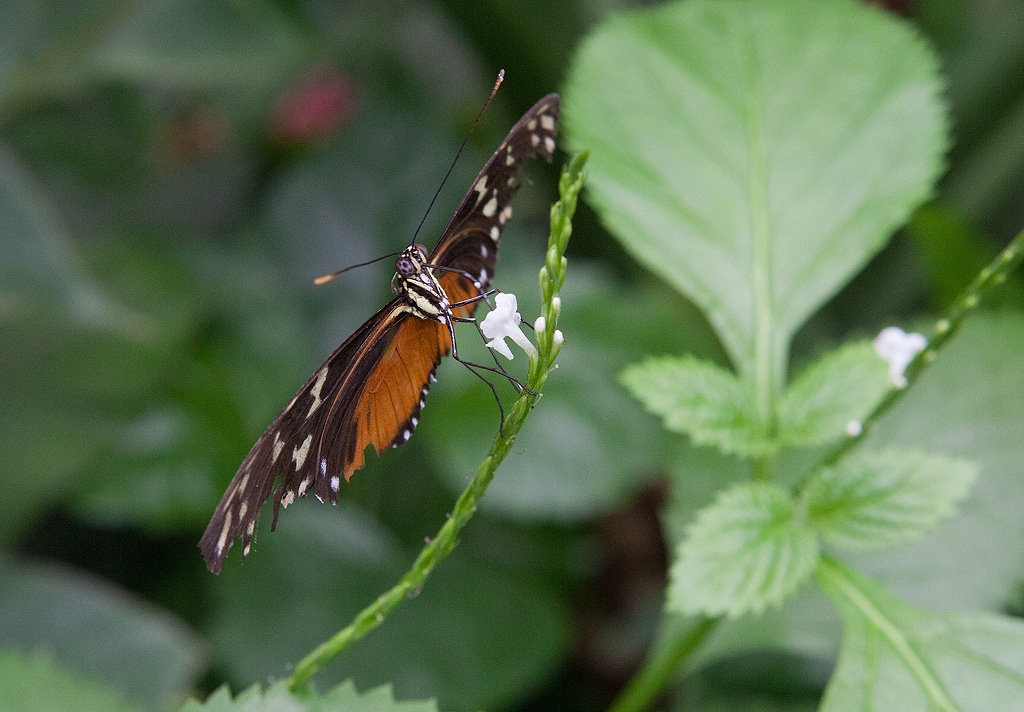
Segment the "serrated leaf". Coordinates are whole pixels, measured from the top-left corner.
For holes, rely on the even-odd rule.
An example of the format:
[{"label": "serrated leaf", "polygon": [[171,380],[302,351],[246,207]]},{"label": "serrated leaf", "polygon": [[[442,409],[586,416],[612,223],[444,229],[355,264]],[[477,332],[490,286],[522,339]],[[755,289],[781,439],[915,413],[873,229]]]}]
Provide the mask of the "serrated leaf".
[{"label": "serrated leaf", "polygon": [[254,686],[232,699],[230,692],[226,686],[220,688],[203,703],[191,700],[184,705],[181,712],[437,712],[437,704],[431,701],[399,702],[395,700],[390,686],[382,686],[360,694],[351,681],[346,681],[323,695],[298,698],[292,695],[284,682],[276,684],[264,692],[258,686]]},{"label": "serrated leaf", "polygon": [[858,451],[848,456],[836,465],[817,472],[808,483],[802,495],[809,523],[828,540],[838,545],[862,550],[891,547],[915,538],[952,513],[955,504],[965,496],[976,478],[978,469],[973,463],[918,451]]},{"label": "serrated leaf", "polygon": [[169,700],[178,699],[192,686],[205,661],[205,654],[195,636],[178,620],[131,597],[124,591],[64,567],[36,565],[20,565],[0,559],[0,646],[12,646],[24,650],[44,649],[50,652],[61,662],[122,692],[130,698],[156,708],[166,705]]},{"label": "serrated leaf", "polygon": [[940,168],[946,137],[936,59],[910,26],[881,11],[853,1],[782,0],[770,3],[711,0],[693,0],[620,15],[602,25],[581,47],[565,90],[564,115],[571,148],[589,148],[588,193],[606,225],[635,257],[700,305],[714,326],[741,375],[767,370],[781,381],[789,341],[801,323],[863,266],[930,191]]},{"label": "serrated leaf", "polygon": [[756,455],[773,451],[774,443],[765,436],[750,387],[732,373],[712,363],[688,357],[658,357],[628,367],[619,379],[650,411],[662,417],[666,428],[672,431],[688,434],[696,444],[714,446],[726,453]]},{"label": "serrated leaf", "polygon": [[793,499],[778,486],[759,483],[738,485],[722,493],[712,505],[701,511],[679,547],[676,562],[671,566],[667,608],[689,614],[737,616],[747,612],[761,612],[768,604],[778,605],[800,585],[813,570],[818,558],[817,542],[812,532],[795,521],[796,508]]},{"label": "serrated leaf", "polygon": [[[1021,464],[1024,460],[1024,373],[1018,356],[1024,352],[1024,316],[1006,311],[998,315],[978,313],[947,346],[938,359],[875,428],[861,447],[919,449],[977,462],[982,471],[958,515],[942,522],[934,531],[895,550],[851,555],[857,566],[908,603],[936,610],[1003,611],[1020,590],[1020,562],[1024,560],[1024,519],[1020,515]],[[839,646],[839,616],[818,589],[804,589],[777,611],[769,608],[761,617],[742,617],[721,627],[701,654],[704,661],[752,646],[783,648],[814,656],[827,656]],[[673,474],[681,481],[666,512],[666,520],[678,541],[694,505],[710,502],[717,483],[744,480],[752,475],[744,463],[703,450],[683,452]],[[792,468],[779,465],[779,473]]]},{"label": "serrated leaf", "polygon": [[843,617],[843,641],[836,670],[826,690],[821,708],[822,712],[889,712],[895,709],[967,712],[1019,709],[1024,696],[1024,622],[996,615],[937,615],[905,604],[872,580],[827,559],[818,566],[818,580]]},{"label": "serrated leaf", "polygon": [[886,363],[876,354],[870,341],[861,341],[845,345],[825,355],[804,370],[787,388],[779,404],[779,440],[788,445],[821,444],[844,435],[851,420],[861,423],[889,388]]},{"label": "serrated leaf", "polygon": [[138,712],[141,708],[127,702],[117,692],[62,666],[46,655],[27,656],[12,650],[0,651],[0,710],[23,712],[111,712]]}]

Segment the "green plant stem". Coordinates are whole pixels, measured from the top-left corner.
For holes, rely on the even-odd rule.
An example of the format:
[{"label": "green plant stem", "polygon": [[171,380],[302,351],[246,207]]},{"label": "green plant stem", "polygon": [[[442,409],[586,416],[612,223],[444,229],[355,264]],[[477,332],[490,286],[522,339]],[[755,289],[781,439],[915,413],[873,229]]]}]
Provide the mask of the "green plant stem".
[{"label": "green plant stem", "polygon": [[528,414],[538,399],[559,350],[562,339],[556,337],[556,327],[560,303],[557,294],[564,280],[566,268],[564,253],[571,231],[571,221],[584,180],[583,169],[588,154],[584,152],[573,158],[563,171],[559,185],[560,199],[551,208],[551,231],[545,266],[541,269],[540,279],[543,298],[542,315],[545,319],[544,329],[536,332],[538,354],[530,357],[530,370],[526,387],[536,395],[523,392],[510,409],[499,433],[473,479],[457,500],[450,516],[434,538],[421,550],[412,566],[397,584],[356,615],[351,623],[319,646],[297,664],[287,683],[290,690],[296,693],[304,691],[310,677],[322,667],[380,624],[406,598],[418,592],[435,566],[453,550],[458,542],[458,534],[475,513],[477,504],[491,481],[497,468],[509,451]]},{"label": "green plant stem", "polygon": [[677,635],[673,635],[659,647],[657,652],[648,659],[639,673],[635,675],[609,708],[609,712],[638,712],[650,706],[663,693],[667,683],[685,661],[717,626],[723,618],[702,617],[694,625]]},{"label": "green plant stem", "polygon": [[847,437],[823,458],[819,467],[834,465],[851,449],[861,442],[876,425],[883,415],[890,410],[936,358],[938,353],[962,327],[968,315],[977,308],[987,294],[1006,280],[1008,273],[1024,261],[1024,231],[1021,231],[991,263],[981,271],[934,325],[933,334],[926,348],[911,361],[905,372],[906,385],[902,387],[892,387],[862,423],[860,432]]}]

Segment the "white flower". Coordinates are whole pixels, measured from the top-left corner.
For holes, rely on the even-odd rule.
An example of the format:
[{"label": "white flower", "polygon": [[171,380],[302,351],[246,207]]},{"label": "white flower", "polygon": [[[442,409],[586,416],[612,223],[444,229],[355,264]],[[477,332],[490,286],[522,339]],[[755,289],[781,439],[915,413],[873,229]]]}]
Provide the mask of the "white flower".
[{"label": "white flower", "polygon": [[858,420],[852,419],[847,422],[845,429],[847,434],[851,437],[858,437],[863,431],[863,424]]},{"label": "white flower", "polygon": [[874,351],[889,364],[889,380],[896,388],[903,388],[908,384],[904,374],[907,367],[917,354],[927,347],[927,339],[921,333],[912,333],[908,334],[898,327],[885,327],[873,341]]},{"label": "white flower", "polygon": [[513,353],[504,341],[506,337],[511,338],[518,346],[531,355],[536,353],[536,349],[520,328],[521,316],[517,311],[517,299],[514,294],[506,293],[500,293],[495,296],[496,307],[484,319],[480,325],[482,331],[487,338],[492,339],[486,345],[505,356],[508,360],[513,360]]}]

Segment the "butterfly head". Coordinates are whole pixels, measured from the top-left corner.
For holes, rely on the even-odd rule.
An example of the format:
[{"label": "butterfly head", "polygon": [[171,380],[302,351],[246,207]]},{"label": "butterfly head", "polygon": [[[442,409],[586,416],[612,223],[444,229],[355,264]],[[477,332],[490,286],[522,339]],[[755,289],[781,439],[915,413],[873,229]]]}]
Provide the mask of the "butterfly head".
[{"label": "butterfly head", "polygon": [[396,261],[396,276],[407,279],[412,278],[421,271],[428,258],[428,254],[425,246],[419,243],[414,243],[400,253]]},{"label": "butterfly head", "polygon": [[442,315],[449,311],[447,296],[430,269],[426,269],[429,257],[426,247],[418,243],[413,243],[402,252],[396,261],[396,272],[392,280],[392,291],[405,300],[414,315],[427,319],[443,320]]}]

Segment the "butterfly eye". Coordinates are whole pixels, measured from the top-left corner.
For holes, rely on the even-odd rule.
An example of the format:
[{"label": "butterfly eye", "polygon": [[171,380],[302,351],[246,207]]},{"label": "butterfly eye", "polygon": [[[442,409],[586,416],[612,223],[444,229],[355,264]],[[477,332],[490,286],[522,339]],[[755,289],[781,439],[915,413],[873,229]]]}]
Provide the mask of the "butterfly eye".
[{"label": "butterfly eye", "polygon": [[407,257],[403,256],[396,261],[396,269],[402,276],[407,277],[412,276],[416,271],[412,260]]}]

